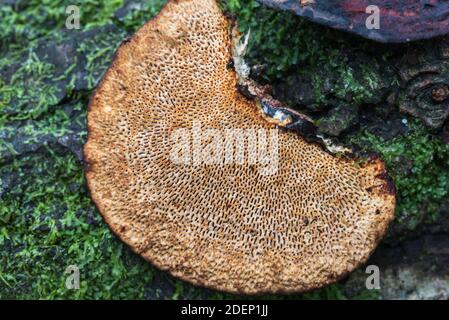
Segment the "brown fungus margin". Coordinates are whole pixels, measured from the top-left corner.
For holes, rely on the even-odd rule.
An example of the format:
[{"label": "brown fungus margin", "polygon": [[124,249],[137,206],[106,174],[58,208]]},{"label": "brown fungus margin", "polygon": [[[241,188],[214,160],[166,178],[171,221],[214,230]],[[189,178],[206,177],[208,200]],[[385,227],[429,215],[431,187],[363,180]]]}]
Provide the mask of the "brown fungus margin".
[{"label": "brown fungus margin", "polygon": [[[362,163],[352,157],[335,157],[314,143],[309,143],[291,130],[281,130],[261,113],[260,102],[246,98],[236,90],[239,81],[235,70],[229,67],[232,56],[231,24],[226,18],[215,0],[170,0],[156,17],[143,26],[132,38],[121,45],[113,62],[91,100],[88,115],[88,139],[84,149],[87,183],[93,200],[111,230],[137,253],[157,267],[191,283],[233,293],[247,294],[304,292],[335,282],[366,261],[381,239],[394,215],[395,195],[381,159],[374,157]],[[257,129],[272,130],[278,134],[279,168],[274,174],[262,174],[257,164],[199,164],[174,163],[168,156],[174,146],[170,136],[178,129],[190,130],[196,125],[206,129],[215,129],[221,132],[227,129]]]}]

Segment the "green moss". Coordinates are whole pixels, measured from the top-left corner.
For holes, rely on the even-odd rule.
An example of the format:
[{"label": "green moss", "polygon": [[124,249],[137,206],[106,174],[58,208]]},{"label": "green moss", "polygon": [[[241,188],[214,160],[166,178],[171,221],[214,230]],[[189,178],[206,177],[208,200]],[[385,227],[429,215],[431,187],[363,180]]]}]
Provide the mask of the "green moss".
[{"label": "green moss", "polygon": [[443,200],[449,196],[449,149],[425,127],[419,121],[415,120],[409,124],[410,132],[388,141],[383,140],[365,131],[361,131],[349,137],[348,141],[365,147],[365,149],[377,151],[387,163],[388,170],[394,181],[398,192],[396,223],[409,230],[413,230],[421,223],[433,222],[437,220],[440,206]]},{"label": "green moss", "polygon": [[77,51],[82,55],[86,57],[86,66],[85,68],[87,72],[87,88],[92,89],[97,85],[110,64],[110,62],[117,48],[120,44],[125,36],[125,32],[117,31],[113,33],[108,32],[97,35],[91,39],[88,39],[78,46]]},{"label": "green moss", "polygon": [[[111,28],[112,32],[101,32],[91,37],[78,42],[76,48],[78,55],[73,57],[65,70],[55,70],[57,66],[45,60],[46,56],[37,56],[38,50],[41,55],[43,50],[32,44],[16,59],[17,67],[10,79],[0,79],[0,124],[6,126],[10,124],[25,120],[41,121],[40,118],[53,119],[55,124],[54,114],[61,114],[58,105],[66,99],[73,98],[75,85],[79,70],[76,70],[77,64],[81,64],[80,60],[85,60],[86,79],[78,79],[78,81],[86,82],[85,88],[92,90],[99,81],[109,65],[114,52],[125,36],[125,32]],[[50,40],[59,45],[65,44],[66,39],[59,34]],[[0,59],[0,65],[4,64],[11,59],[11,54]]]},{"label": "green moss", "polygon": [[337,85],[335,92],[337,97],[344,100],[350,94],[352,94],[354,102],[358,103],[362,102],[364,97],[372,97],[372,92],[371,88],[367,88],[363,84],[356,80],[353,74],[353,70],[350,68],[342,68],[342,66],[338,66],[340,75],[342,76],[342,82]]},{"label": "green moss", "polygon": [[160,11],[167,1],[168,0],[147,0],[142,6],[137,9],[133,10],[120,20],[115,22],[121,27],[122,27],[129,32],[132,33],[134,32],[148,20],[148,17],[154,16]]},{"label": "green moss", "polygon": [[[55,96],[56,88],[50,81],[53,77],[54,65],[40,61],[34,52],[30,52],[24,63],[15,73],[12,77],[10,83],[0,82],[0,111],[2,115],[0,121],[5,119],[9,114],[10,120],[21,120],[29,118],[36,118],[47,111],[50,106],[54,105],[57,101]],[[8,107],[12,105],[16,106],[13,109]],[[33,104],[33,107],[29,108],[29,104]]]},{"label": "green moss", "polygon": [[319,32],[303,20],[290,13],[271,10],[252,0],[250,1],[231,0],[229,1],[222,1],[224,8],[236,16],[240,27],[241,31],[245,33],[251,30],[251,35],[249,45],[248,62],[255,64],[264,64],[266,67],[266,79],[271,81],[284,78],[287,74],[300,71],[305,64],[315,65],[319,61],[325,58],[329,54],[324,52],[322,44],[315,37]]},{"label": "green moss", "polygon": [[[114,238],[94,209],[86,192],[82,166],[71,156],[60,156],[49,148],[40,154],[32,155],[2,166],[0,170],[0,175],[14,172],[18,178],[12,189],[1,198],[0,213],[0,278],[7,287],[0,286],[0,299],[15,298],[51,299],[56,298],[143,298],[145,284],[152,279],[152,268],[133,254]],[[81,290],[66,290],[64,281],[68,275],[64,273],[68,265],[78,265],[81,273]]]},{"label": "green moss", "polygon": [[372,66],[365,64],[361,65],[361,66],[363,74],[363,80],[364,80],[366,84],[366,89],[364,90],[370,91],[364,94],[371,96],[371,92],[375,90],[379,87],[381,80],[379,75]]},{"label": "green moss", "polygon": [[7,47],[11,50],[17,50],[22,46],[34,41],[39,38],[57,33],[65,28],[65,24],[68,16],[65,9],[70,5],[77,5],[80,9],[80,25],[83,30],[87,30],[96,26],[100,26],[111,22],[113,13],[123,4],[123,0],[103,0],[99,1],[91,0],[79,0],[75,1],[67,0],[29,0],[25,1],[18,1],[17,5],[13,6],[1,5],[0,10],[0,48]]},{"label": "green moss", "polygon": [[[298,74],[311,74],[317,103],[325,104],[329,102],[325,98],[323,87],[323,83],[328,80],[325,75],[334,75],[334,94],[337,98],[344,99],[358,103],[372,96],[372,91],[379,86],[379,79],[373,69],[367,66],[364,67],[364,75],[359,80],[354,76],[350,61],[345,53],[348,42],[343,39],[342,33],[307,21],[289,12],[272,10],[254,1],[228,0],[230,1],[222,1],[223,7],[237,17],[240,29],[244,32],[251,32],[249,51],[246,58],[251,65],[261,64],[266,67],[264,78],[269,83],[285,80],[288,76]],[[364,46],[366,42],[360,41],[360,47]]]}]

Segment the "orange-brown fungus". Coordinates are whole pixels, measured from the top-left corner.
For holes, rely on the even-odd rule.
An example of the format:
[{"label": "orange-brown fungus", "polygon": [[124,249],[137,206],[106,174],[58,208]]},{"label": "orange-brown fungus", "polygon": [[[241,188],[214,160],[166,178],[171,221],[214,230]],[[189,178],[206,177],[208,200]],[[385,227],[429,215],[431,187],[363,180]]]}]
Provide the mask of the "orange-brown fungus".
[{"label": "orange-brown fungus", "polygon": [[[171,0],[157,17],[150,21],[119,48],[115,59],[92,99],[88,115],[89,138],[84,150],[87,167],[87,179],[93,200],[110,228],[137,253],[161,269],[192,283],[230,292],[250,294],[268,292],[301,292],[334,282],[364,262],[373,251],[393,217],[395,198],[386,176],[383,162],[376,157],[361,165],[350,159],[334,157],[315,144],[308,143],[293,132],[278,129],[262,117],[256,102],[245,98],[238,92],[236,72],[229,66],[232,56],[230,25],[215,0]],[[248,129],[278,133],[278,170],[266,175],[258,163],[250,162],[257,155],[249,154],[246,162],[178,163],[171,158],[173,146],[172,134],[178,129],[191,130],[196,127],[205,130],[214,129],[218,132]],[[207,141],[198,148],[185,143],[188,154],[207,150]]]}]

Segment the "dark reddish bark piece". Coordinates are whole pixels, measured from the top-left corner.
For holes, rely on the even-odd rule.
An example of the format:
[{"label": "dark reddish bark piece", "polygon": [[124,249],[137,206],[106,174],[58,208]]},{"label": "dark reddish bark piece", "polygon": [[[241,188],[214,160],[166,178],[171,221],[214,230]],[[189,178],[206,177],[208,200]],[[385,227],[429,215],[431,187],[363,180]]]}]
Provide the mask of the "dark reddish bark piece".
[{"label": "dark reddish bark piece", "polygon": [[[426,39],[445,34],[449,32],[449,1],[445,0],[325,0],[257,0],[261,3],[274,8],[293,11],[298,15],[312,21],[334,28],[357,34],[370,39],[382,42],[398,43],[422,39]],[[366,8],[371,5],[376,5],[380,12],[380,29],[370,29],[366,28],[366,20],[372,13],[366,13]]]}]

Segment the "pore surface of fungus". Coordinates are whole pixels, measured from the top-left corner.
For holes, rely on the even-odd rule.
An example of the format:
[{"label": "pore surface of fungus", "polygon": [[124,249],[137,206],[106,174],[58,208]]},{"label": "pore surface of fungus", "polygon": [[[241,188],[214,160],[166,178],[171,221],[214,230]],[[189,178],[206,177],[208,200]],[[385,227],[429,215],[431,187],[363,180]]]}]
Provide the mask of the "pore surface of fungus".
[{"label": "pore surface of fungus", "polygon": [[[84,149],[87,181],[93,200],[110,228],[137,253],[161,269],[192,283],[230,292],[251,294],[269,292],[298,292],[312,289],[334,282],[365,261],[373,251],[393,217],[395,197],[381,160],[376,157],[362,163],[346,157],[335,157],[315,144],[307,142],[293,131],[279,130],[275,121],[267,121],[257,101],[245,98],[237,89],[238,77],[232,66],[232,49],[231,24],[214,0],[181,0],[169,2],[157,17],[147,23],[130,39],[124,42],[91,101],[88,114],[88,140]],[[250,147],[252,140],[248,138],[242,149],[238,143],[229,148],[226,133],[243,133],[257,137],[257,147]],[[264,150],[273,156],[270,162],[262,161]]]}]

